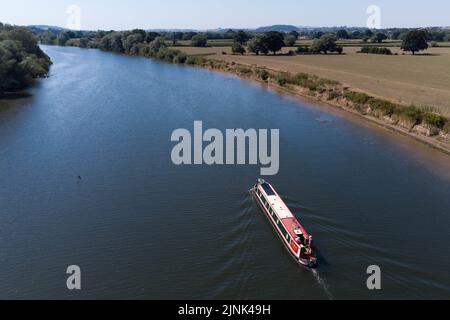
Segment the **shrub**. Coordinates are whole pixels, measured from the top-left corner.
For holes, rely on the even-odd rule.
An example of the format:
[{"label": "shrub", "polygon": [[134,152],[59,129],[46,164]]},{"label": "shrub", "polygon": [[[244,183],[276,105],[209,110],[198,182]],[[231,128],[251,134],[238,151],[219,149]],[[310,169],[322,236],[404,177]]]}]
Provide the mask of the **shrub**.
[{"label": "shrub", "polygon": [[334,91],[330,91],[328,94],[327,100],[333,100],[341,96],[340,95],[338,92]]},{"label": "shrub", "polygon": [[413,105],[411,105],[407,107],[400,108],[396,110],[399,116],[407,119],[412,121],[416,123],[421,121],[423,116],[423,112],[417,107]]},{"label": "shrub", "polygon": [[174,57],[173,62],[176,63],[183,64],[185,63],[187,59],[187,55],[183,52],[179,51],[177,55]]},{"label": "shrub", "polygon": [[379,50],[379,54],[390,55],[392,55],[392,51],[388,48],[384,47],[385,48],[380,48]]},{"label": "shrub", "polygon": [[440,128],[443,128],[445,123],[445,118],[438,114],[429,112],[425,112],[423,115],[423,120],[426,124]]},{"label": "shrub", "polygon": [[241,74],[249,75],[253,73],[253,70],[250,68],[242,66],[238,66],[236,69],[237,72]]},{"label": "shrub", "polygon": [[311,91],[322,91],[325,89],[323,88],[317,83],[312,81],[308,81],[306,87]]},{"label": "shrub", "polygon": [[299,54],[309,54],[310,52],[310,50],[308,46],[298,46],[296,50],[296,53]]},{"label": "shrub", "polygon": [[199,56],[188,56],[186,60],[186,64],[193,65],[203,65],[206,61],[207,60],[203,57]]},{"label": "shrub", "polygon": [[371,97],[368,95],[364,93],[350,91],[346,93],[345,92],[345,97],[352,102],[356,104],[364,105],[365,104],[371,100]]},{"label": "shrub", "polygon": [[76,47],[80,46],[81,47],[80,43],[80,39],[69,39],[65,44],[65,46],[69,46]]},{"label": "shrub", "polygon": [[232,52],[235,54],[240,54],[242,55],[246,53],[246,51],[244,47],[240,43],[236,42],[234,44],[233,42],[232,48]]},{"label": "shrub", "polygon": [[289,74],[284,72],[281,72],[277,74],[275,79],[277,83],[281,86],[284,86],[290,82],[290,78]]},{"label": "shrub", "polygon": [[158,52],[156,56],[156,58],[167,62],[174,62],[175,58],[180,52],[179,50],[175,50],[166,48],[161,48]]},{"label": "shrub", "polygon": [[389,101],[385,100],[377,99],[373,98],[369,100],[369,104],[372,109],[381,111],[383,115],[392,115],[398,107],[397,105]]},{"label": "shrub", "polygon": [[207,45],[207,40],[208,40],[206,36],[204,35],[198,34],[200,35],[195,35],[191,40],[191,45],[195,47],[206,47]]},{"label": "shrub", "polygon": [[392,55],[392,51],[388,48],[382,47],[364,46],[364,48],[363,46],[359,52],[359,53],[372,54],[373,54]]},{"label": "shrub", "polygon": [[309,78],[309,75],[304,73],[298,73],[290,80],[296,85],[305,86],[306,82]]},{"label": "shrub", "polygon": [[269,77],[269,73],[266,69],[262,68],[258,68],[257,70],[256,68],[256,73],[259,77],[261,79],[264,81],[267,81]]},{"label": "shrub", "polygon": [[331,86],[335,86],[341,84],[338,81],[332,80],[322,78],[318,80],[319,84],[319,85],[324,86],[330,85]]},{"label": "shrub", "polygon": [[158,52],[162,49],[167,47],[167,46],[163,37],[157,37],[156,39],[149,43],[149,55],[152,56],[157,56]]},{"label": "shrub", "polygon": [[228,63],[223,61],[209,60],[208,62],[210,67],[214,69],[224,70],[228,67]]}]

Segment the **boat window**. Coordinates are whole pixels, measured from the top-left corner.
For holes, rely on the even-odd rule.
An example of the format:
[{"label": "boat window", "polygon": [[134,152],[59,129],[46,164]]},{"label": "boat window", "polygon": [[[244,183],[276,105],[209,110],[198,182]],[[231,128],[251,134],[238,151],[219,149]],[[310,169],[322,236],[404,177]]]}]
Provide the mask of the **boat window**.
[{"label": "boat window", "polygon": [[270,196],[275,196],[275,194],[272,188],[266,183],[261,185],[263,186],[262,187],[267,195]]}]

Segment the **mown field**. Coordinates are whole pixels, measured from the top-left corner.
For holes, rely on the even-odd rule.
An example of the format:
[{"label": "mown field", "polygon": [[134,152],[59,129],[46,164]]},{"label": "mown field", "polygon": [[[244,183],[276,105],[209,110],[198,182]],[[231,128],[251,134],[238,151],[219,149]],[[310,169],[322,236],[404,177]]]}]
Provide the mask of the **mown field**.
[{"label": "mown field", "polygon": [[[231,47],[209,47],[205,48],[183,47],[177,47],[188,54],[209,55],[210,58],[251,65],[256,65],[276,70],[292,72],[292,73],[303,72],[338,81],[351,88],[404,104],[414,104],[421,106],[433,107],[439,110],[446,116],[450,116],[450,48],[443,47],[427,49],[424,54],[413,56],[409,54],[404,55],[400,48],[396,47],[391,48],[392,52],[399,54],[390,56],[356,53],[361,48],[355,45],[351,47],[344,47],[344,55],[299,55],[295,56],[279,55],[275,56],[271,55],[231,55]],[[296,48],[283,48],[284,53]]]}]

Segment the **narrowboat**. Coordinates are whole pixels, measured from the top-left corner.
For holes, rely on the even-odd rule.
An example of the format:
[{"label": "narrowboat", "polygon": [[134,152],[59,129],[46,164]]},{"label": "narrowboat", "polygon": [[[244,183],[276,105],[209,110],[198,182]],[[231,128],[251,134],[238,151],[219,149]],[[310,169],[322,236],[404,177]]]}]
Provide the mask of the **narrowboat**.
[{"label": "narrowboat", "polygon": [[252,190],[258,203],[271,223],[282,242],[292,257],[300,264],[309,268],[315,268],[317,265],[317,259],[313,245],[312,237],[299,222],[272,186],[260,178]]}]

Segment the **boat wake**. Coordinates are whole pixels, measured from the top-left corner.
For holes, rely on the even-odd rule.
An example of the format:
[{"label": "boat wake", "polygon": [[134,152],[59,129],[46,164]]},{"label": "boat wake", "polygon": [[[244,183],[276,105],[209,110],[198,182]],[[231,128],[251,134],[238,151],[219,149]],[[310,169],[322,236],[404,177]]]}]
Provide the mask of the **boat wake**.
[{"label": "boat wake", "polygon": [[316,269],[311,269],[311,273],[312,272],[314,277],[317,282],[322,288],[327,296],[329,300],[334,300],[334,298],[330,291],[329,287],[324,278],[321,277],[319,273]]}]

